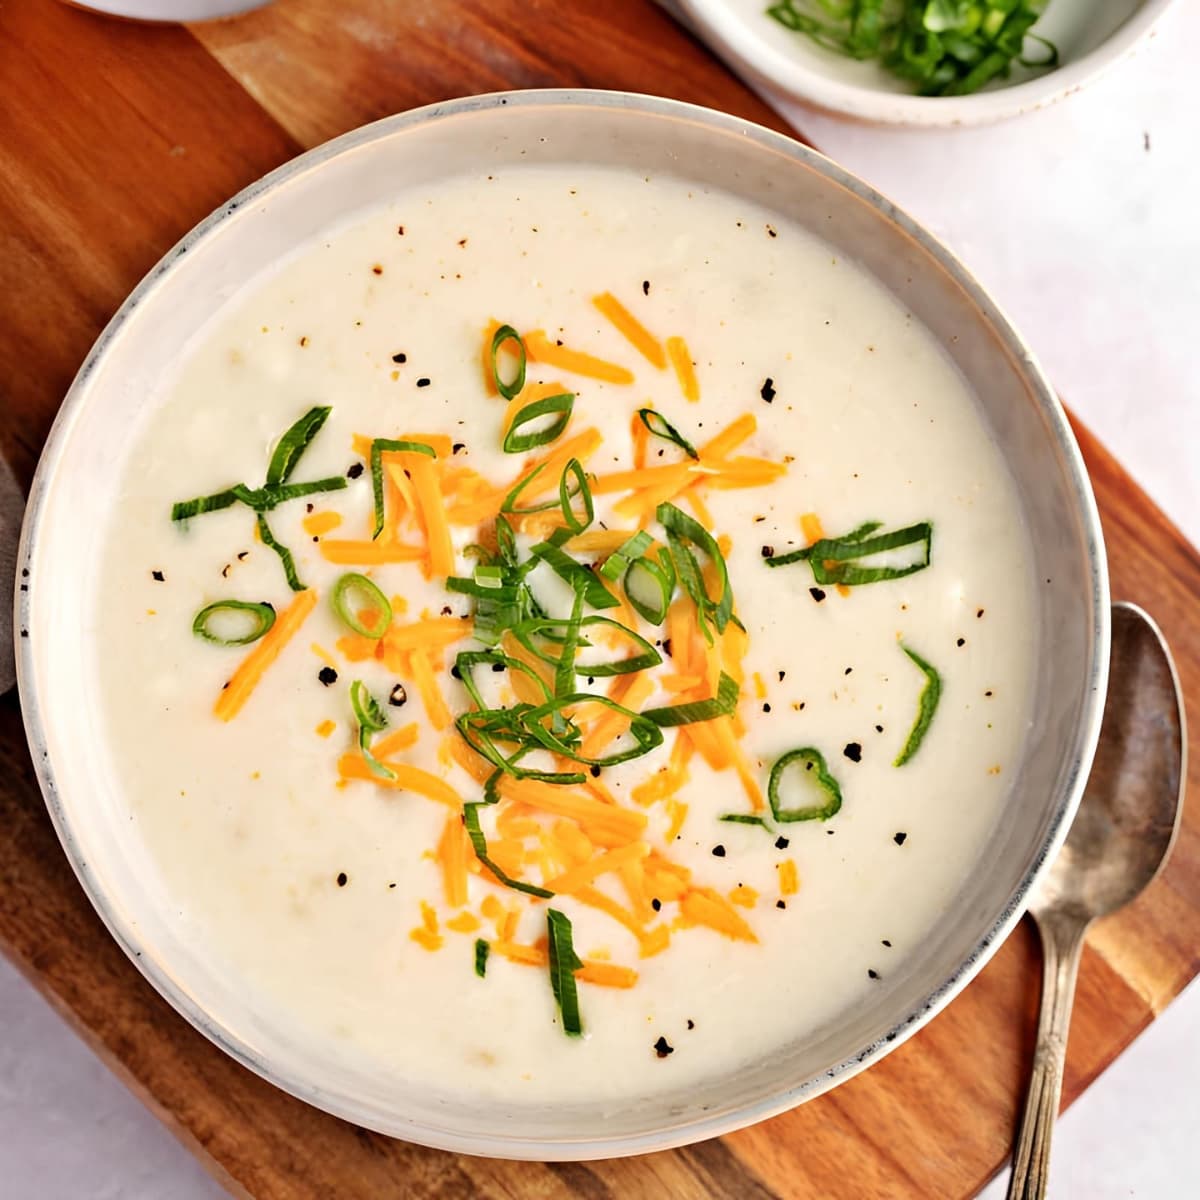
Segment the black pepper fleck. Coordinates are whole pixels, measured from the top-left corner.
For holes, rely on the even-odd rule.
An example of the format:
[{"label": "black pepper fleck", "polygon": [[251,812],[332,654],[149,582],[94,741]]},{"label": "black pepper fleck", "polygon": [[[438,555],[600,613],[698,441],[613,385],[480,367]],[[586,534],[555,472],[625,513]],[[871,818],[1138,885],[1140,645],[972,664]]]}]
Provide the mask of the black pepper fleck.
[{"label": "black pepper fleck", "polygon": [[165,574],[160,570],[154,569],[151,573],[153,579],[158,582],[162,582],[165,581]]},{"label": "black pepper fleck", "polygon": [[822,602],[826,598],[826,594],[824,590],[818,587],[810,587],[809,592],[813,599],[818,603]]},{"label": "black pepper fleck", "polygon": [[712,848],[711,854],[715,857],[722,858],[726,856],[726,849],[721,843]]},{"label": "black pepper fleck", "polygon": [[407,354],[401,351],[390,356],[393,363],[400,364],[406,363],[407,359]]},{"label": "black pepper fleck", "polygon": [[987,690],[984,694],[986,698],[991,698],[994,694],[992,690]]},{"label": "black pepper fleck", "polygon": [[876,724],[875,729],[877,733],[884,733],[884,728],[881,724]]},{"label": "black pepper fleck", "polygon": [[965,639],[961,637],[956,640],[956,646],[961,648],[965,643]]},{"label": "black pepper fleck", "polygon": [[847,667],[844,671],[844,676],[848,676],[852,673],[853,669],[852,667]]},{"label": "black pepper fleck", "polygon": [[461,671],[456,664],[451,667],[451,672],[452,677],[458,680],[462,679]]},{"label": "black pepper fleck", "polygon": [[882,939],[881,944],[885,947],[892,948],[892,942],[887,939]]},{"label": "black pepper fleck", "polygon": [[873,980],[878,980],[880,977],[877,971],[873,969],[868,969],[867,973],[869,978]]},{"label": "black pepper fleck", "polygon": [[662,648],[665,654],[669,657],[673,657],[671,645],[671,639],[668,638],[663,640],[662,644]]},{"label": "black pepper fleck", "polygon": [[773,547],[769,545],[763,545],[761,548],[761,556],[765,559],[770,559],[774,557],[775,551]]},{"label": "black pepper fleck", "polygon": [[775,905],[777,909],[786,909],[786,902],[781,899],[777,900]]},{"label": "black pepper fleck", "polygon": [[762,711],[765,713],[771,713],[771,706],[769,702],[764,702],[762,706]]},{"label": "black pepper fleck", "polygon": [[662,905],[661,899],[656,898],[651,899],[651,906],[654,911],[657,912],[661,911]]},{"label": "black pepper fleck", "polygon": [[776,848],[782,850],[787,849],[790,844],[789,839],[781,835],[776,840],[774,844]]},{"label": "black pepper fleck", "polygon": [[896,832],[893,839],[897,845],[903,845],[907,838],[907,834],[904,832]]},{"label": "black pepper fleck", "polygon": [[348,882],[348,875],[344,872],[340,872],[336,878],[336,882],[339,887],[344,887]]},{"label": "black pepper fleck", "polygon": [[978,620],[983,617],[985,610],[981,608],[977,610],[976,616]]},{"label": "black pepper fleck", "polygon": [[777,394],[773,384],[773,378],[767,377],[762,385],[760,392],[761,397],[767,404],[772,403]]},{"label": "black pepper fleck", "polygon": [[845,757],[853,762],[860,762],[862,757],[862,747],[860,743],[856,742],[849,742],[844,748],[843,752]]},{"label": "black pepper fleck", "polygon": [[648,296],[650,291],[650,283],[648,280],[644,280],[642,283],[643,294]]},{"label": "black pepper fleck", "polygon": [[780,682],[784,681],[786,673],[783,669],[778,672],[778,678]]},{"label": "black pepper fleck", "polygon": [[590,772],[593,778],[599,778],[601,774],[601,767],[597,764],[592,764],[590,767]]},{"label": "black pepper fleck", "polygon": [[457,454],[466,449],[465,443],[457,442],[452,445],[452,453]]},{"label": "black pepper fleck", "polygon": [[665,1037],[660,1036],[654,1044],[653,1048],[658,1058],[664,1059],[674,1052],[674,1048],[666,1041]]},{"label": "black pepper fleck", "polygon": [[318,679],[326,687],[330,686],[337,681],[338,675],[335,669],[325,665],[318,673]]},{"label": "black pepper fleck", "polygon": [[356,462],[349,467],[346,472],[346,476],[351,479],[357,479],[364,473],[364,465],[360,462]]},{"label": "black pepper fleck", "polygon": [[501,673],[508,669],[505,664],[501,662],[498,662],[493,664],[492,668],[494,673]]},{"label": "black pepper fleck", "polygon": [[398,683],[393,686],[389,695],[388,701],[389,705],[396,707],[402,707],[407,701],[407,693],[403,683]]},{"label": "black pepper fleck", "polygon": [[686,1023],[688,1030],[692,1030],[695,1028],[695,1024],[692,1019],[688,1019]]},{"label": "black pepper fleck", "polygon": [[419,388],[423,388],[429,386],[431,382],[430,377],[421,377],[416,382],[416,386]]}]

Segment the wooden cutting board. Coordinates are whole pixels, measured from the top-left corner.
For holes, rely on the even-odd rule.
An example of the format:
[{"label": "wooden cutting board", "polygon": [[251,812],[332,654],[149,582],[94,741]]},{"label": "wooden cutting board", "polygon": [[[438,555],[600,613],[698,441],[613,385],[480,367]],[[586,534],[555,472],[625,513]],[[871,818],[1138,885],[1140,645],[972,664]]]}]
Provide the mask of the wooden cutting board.
[{"label": "wooden cutting board", "polygon": [[[225,23],[184,28],[120,23],[45,0],[3,0],[0,71],[0,450],[27,484],[58,404],[96,334],[138,279],[178,237],[234,191],[303,149],[373,118],[449,96],[515,87],[580,85],[655,92],[717,107],[779,129],[783,123],[648,0],[608,0],[595,4],[501,0],[291,0]],[[739,1197],[965,1198],[972,1195],[1004,1161],[1032,1045],[1039,970],[1034,934],[1023,924],[966,992],[928,1027],[872,1070],[794,1112],[720,1140],[633,1160],[547,1165],[463,1158],[379,1137],[320,1113],[272,1088],[217,1051],[158,998],[106,934],[74,879],[47,818],[30,765],[15,697],[0,699],[0,945],[103,1057],[236,1194],[270,1200],[287,1197],[538,1198]],[[1200,969],[1200,813],[1193,807],[1166,872],[1132,908],[1096,927],[1084,954],[1064,1098],[1072,1101]],[[1159,619],[1180,661],[1193,730],[1200,729],[1200,558],[1106,451],[1079,429],[1107,531],[1114,596],[1139,601]],[[1196,795],[1200,755],[1194,741],[1190,782]]]}]

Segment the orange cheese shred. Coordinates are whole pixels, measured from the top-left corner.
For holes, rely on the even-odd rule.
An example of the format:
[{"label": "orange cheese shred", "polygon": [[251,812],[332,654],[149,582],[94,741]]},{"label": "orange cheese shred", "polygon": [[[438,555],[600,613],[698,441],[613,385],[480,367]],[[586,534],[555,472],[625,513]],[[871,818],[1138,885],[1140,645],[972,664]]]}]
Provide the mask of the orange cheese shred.
[{"label": "orange cheese shred", "polygon": [[534,361],[575,374],[619,385],[627,385],[635,382],[633,373],[619,365],[580,351],[557,345],[547,337],[543,330],[535,330],[523,335],[528,357]]},{"label": "orange cheese shred", "polygon": [[342,524],[342,515],[334,511],[324,511],[322,512],[314,512],[303,520],[302,525],[306,532],[313,536],[320,536],[331,531]]},{"label": "orange cheese shred", "polygon": [[421,561],[427,553],[423,547],[398,542],[381,540],[324,539],[319,546],[320,553],[329,562],[340,565],[375,565]]},{"label": "orange cheese shred", "polygon": [[419,727],[415,721],[395,729],[381,737],[372,744],[372,752],[376,758],[381,760],[389,758],[394,754],[412,747],[418,741]]},{"label": "orange cheese shred", "polygon": [[681,921],[686,925],[704,925],[732,939],[757,943],[758,939],[749,925],[719,893],[707,888],[692,888],[680,900]]},{"label": "orange cheese shred", "polygon": [[782,895],[795,895],[799,889],[799,881],[796,866],[794,860],[788,859],[778,864],[777,868],[780,891]]},{"label": "orange cheese shred", "polygon": [[625,989],[632,988],[637,983],[638,975],[634,969],[615,964],[598,961],[594,959],[586,959],[582,968],[577,969],[574,973],[577,980],[595,985]]},{"label": "orange cheese shred", "polygon": [[661,343],[609,291],[593,296],[593,304],[633,347],[657,369],[662,370],[667,366],[666,356]]},{"label": "orange cheese shred", "polygon": [[311,588],[298,593],[290,605],[279,614],[275,622],[265,635],[259,639],[234,672],[215,702],[213,712],[220,720],[228,722],[238,714],[271,664],[278,658],[282,650],[312,612],[317,600],[317,592]]},{"label": "orange cheese shred", "polygon": [[452,723],[452,716],[438,687],[429,656],[418,651],[413,651],[409,656],[410,670],[426,711],[426,715],[436,730],[446,730]]},{"label": "orange cheese shred", "polygon": [[467,861],[468,857],[466,832],[460,814],[454,813],[448,817],[437,847],[436,858],[441,867],[443,886],[446,903],[452,907],[464,907],[468,902]]},{"label": "orange cheese shred", "polygon": [[626,865],[646,857],[650,848],[644,843],[635,843],[618,849],[610,850],[597,856],[590,861],[579,865],[546,882],[547,889],[558,894],[572,894],[594,882],[600,875],[613,871],[618,871]]},{"label": "orange cheese shred", "polygon": [[463,800],[456,790],[437,776],[422,769],[400,763],[390,762],[385,764],[394,774],[395,778],[390,779],[374,774],[364,759],[357,753],[345,753],[338,759],[338,772],[342,779],[372,782],[378,786],[399,791],[411,791],[456,809],[462,809]]},{"label": "orange cheese shred", "polygon": [[694,403],[700,399],[700,389],[691,354],[685,340],[677,335],[666,339],[666,351],[673,367],[682,392],[686,400]]}]

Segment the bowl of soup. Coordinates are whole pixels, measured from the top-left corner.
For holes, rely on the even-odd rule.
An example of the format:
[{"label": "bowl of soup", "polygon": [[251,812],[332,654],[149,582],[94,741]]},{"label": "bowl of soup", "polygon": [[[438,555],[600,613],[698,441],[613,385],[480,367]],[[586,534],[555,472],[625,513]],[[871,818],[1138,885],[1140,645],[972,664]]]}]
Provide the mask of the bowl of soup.
[{"label": "bowl of soup", "polygon": [[163,996],[218,1046],[292,1094],[375,1130],[446,1149],[544,1160],[631,1154],[712,1136],[784,1110],[848,1078],[909,1036],[965,986],[1012,926],[1068,825],[1093,752],[1107,668],[1107,583],[1094,499],[1063,412],[1025,346],[978,284],[930,236],[859,180],[797,143],[731,117],[646,96],[557,90],[470,98],[398,116],[332,141],[253,185],[200,225],[137,288],[101,337],[66,398],[33,486],[19,563],[20,683],[30,742],[47,803],[75,871],[113,935]]}]

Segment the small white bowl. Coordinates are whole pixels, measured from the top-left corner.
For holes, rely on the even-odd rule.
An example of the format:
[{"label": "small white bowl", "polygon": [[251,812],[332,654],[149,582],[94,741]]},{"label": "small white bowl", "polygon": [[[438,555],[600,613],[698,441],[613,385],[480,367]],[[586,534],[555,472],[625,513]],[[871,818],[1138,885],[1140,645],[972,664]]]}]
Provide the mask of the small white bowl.
[{"label": "small white bowl", "polygon": [[822,48],[806,36],[789,30],[766,14],[770,0],[676,0],[680,8],[701,34],[743,74],[804,103],[865,122],[930,127],[981,124],[1023,114],[1053,103],[1080,89],[1148,38],[1173,0],[1050,0],[1035,31],[1055,44],[1059,53],[1059,65],[1049,72],[1015,65],[1012,75],[968,96],[934,97],[912,95],[908,84],[872,62],[859,62]]}]

